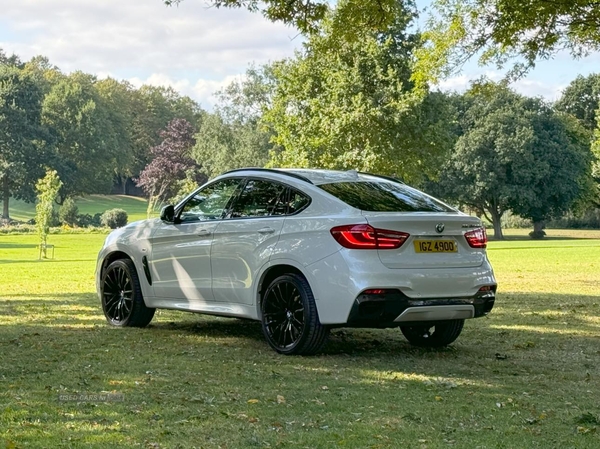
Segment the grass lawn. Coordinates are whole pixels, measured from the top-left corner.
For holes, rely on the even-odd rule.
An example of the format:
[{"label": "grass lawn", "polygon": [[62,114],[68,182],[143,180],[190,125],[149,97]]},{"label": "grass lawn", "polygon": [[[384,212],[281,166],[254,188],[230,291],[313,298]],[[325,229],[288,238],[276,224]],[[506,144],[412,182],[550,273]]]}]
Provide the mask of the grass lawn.
[{"label": "grass lawn", "polygon": [[[468,321],[459,340],[444,351],[411,348],[398,330],[335,330],[323,354],[313,357],[284,357],[267,348],[258,323],[160,311],[147,329],[115,329],[106,325],[94,289],[94,260],[105,235],[52,235],[49,242],[56,245],[56,260],[37,262],[36,236],[0,236],[0,448],[43,447],[239,448],[258,447],[321,448],[450,448],[599,448],[600,440],[600,231],[586,233],[550,231],[550,240],[532,241],[516,236],[510,241],[490,242],[489,251],[500,285],[496,308],[489,317]],[[59,400],[60,395],[97,395],[105,392],[118,394],[109,402]]]},{"label": "grass lawn", "polygon": [[[106,210],[116,208],[120,208],[126,210],[128,214],[128,221],[131,222],[147,218],[147,200],[143,198],[121,195],[88,195],[88,196],[77,198],[75,201],[80,214],[88,214],[93,215],[97,213],[102,213]],[[35,217],[35,203],[26,203],[22,201],[11,199],[9,203],[11,218],[22,221],[26,221]]]}]

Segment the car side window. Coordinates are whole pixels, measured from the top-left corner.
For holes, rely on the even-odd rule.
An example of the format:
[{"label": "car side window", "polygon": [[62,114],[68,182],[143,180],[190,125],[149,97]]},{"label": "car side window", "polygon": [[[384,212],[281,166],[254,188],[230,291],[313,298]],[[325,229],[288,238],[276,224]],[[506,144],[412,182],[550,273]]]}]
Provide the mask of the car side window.
[{"label": "car side window", "polygon": [[268,216],[272,215],[276,207],[283,192],[286,188],[281,184],[263,180],[257,180],[249,179],[233,206],[230,213],[229,218],[244,218]]},{"label": "car side window", "polygon": [[272,213],[272,215],[290,215],[295,213],[306,207],[310,202],[310,198],[298,191],[290,187],[288,187],[281,195],[277,204]]},{"label": "car side window", "polygon": [[240,179],[228,179],[216,182],[198,191],[186,202],[181,211],[180,218],[181,222],[187,222],[213,220],[221,219],[226,208],[230,200],[240,183]]}]

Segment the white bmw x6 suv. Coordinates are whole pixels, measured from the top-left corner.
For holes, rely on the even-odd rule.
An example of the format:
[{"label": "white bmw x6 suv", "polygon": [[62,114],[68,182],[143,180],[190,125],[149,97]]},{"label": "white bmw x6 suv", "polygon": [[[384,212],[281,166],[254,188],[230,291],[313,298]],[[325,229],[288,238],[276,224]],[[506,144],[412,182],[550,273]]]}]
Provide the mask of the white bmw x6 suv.
[{"label": "white bmw x6 suv", "polygon": [[399,328],[412,345],[436,347],[451,344],[461,333],[465,319],[484,316],[490,312],[495,302],[496,280],[486,254],[487,235],[480,221],[392,178],[353,171],[261,169],[250,168],[227,172],[196,190],[176,206],[165,206],[160,218],[136,222],[110,233],[100,251],[97,266],[97,288],[105,316],[111,325],[144,327],[150,323],[157,308],[170,309],[259,320],[268,344],[281,354],[313,354],[321,349],[332,327]]}]

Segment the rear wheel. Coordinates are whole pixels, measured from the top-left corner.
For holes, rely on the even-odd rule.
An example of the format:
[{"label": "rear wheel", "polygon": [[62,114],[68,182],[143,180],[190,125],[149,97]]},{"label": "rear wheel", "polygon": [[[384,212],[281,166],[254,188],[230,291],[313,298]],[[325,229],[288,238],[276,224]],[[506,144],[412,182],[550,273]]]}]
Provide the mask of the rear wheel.
[{"label": "rear wheel", "polygon": [[324,345],[330,330],[321,324],[319,320],[314,298],[308,282],[302,276],[295,274],[287,274],[277,278],[270,284],[265,293],[261,304],[263,332],[267,341],[274,350],[284,355],[309,355],[318,352]]},{"label": "rear wheel", "polygon": [[142,294],[139,279],[134,265],[132,261],[127,259],[121,259],[113,262],[107,267],[102,278],[102,290],[101,295],[102,307],[106,318],[109,323],[115,326],[124,327],[144,327],[148,325],[154,316],[155,309],[146,307]]},{"label": "rear wheel", "polygon": [[444,347],[454,342],[461,333],[464,325],[464,319],[442,321],[430,324],[422,325],[401,326],[400,328],[403,334],[412,345],[423,347]]}]

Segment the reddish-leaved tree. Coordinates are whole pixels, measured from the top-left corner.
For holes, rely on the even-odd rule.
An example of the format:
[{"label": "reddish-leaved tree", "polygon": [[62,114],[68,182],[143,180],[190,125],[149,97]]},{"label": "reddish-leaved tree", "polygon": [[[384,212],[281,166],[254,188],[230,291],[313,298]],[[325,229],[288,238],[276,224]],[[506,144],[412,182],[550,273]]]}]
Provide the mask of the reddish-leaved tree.
[{"label": "reddish-leaved tree", "polygon": [[137,184],[149,195],[149,205],[148,209],[149,215],[157,204],[167,201],[177,195],[180,183],[188,177],[200,177],[199,171],[200,167],[190,155],[191,148],[195,145],[194,132],[193,126],[185,119],[176,118],[169,122],[165,129],[161,131],[160,135],[163,140],[160,144],[151,148],[150,152],[152,159],[140,174]]}]

